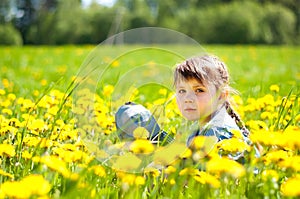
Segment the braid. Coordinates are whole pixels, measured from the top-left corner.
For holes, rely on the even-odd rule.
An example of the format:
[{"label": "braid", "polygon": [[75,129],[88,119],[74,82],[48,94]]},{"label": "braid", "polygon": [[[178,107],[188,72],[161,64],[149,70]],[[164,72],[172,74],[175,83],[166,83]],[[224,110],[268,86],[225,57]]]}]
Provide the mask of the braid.
[{"label": "braid", "polygon": [[235,122],[240,129],[241,129],[244,136],[247,137],[248,137],[250,133],[248,129],[246,127],[244,123],[241,119],[239,115],[233,110],[231,105],[229,101],[227,99],[225,102],[225,107],[228,113],[235,121]]}]

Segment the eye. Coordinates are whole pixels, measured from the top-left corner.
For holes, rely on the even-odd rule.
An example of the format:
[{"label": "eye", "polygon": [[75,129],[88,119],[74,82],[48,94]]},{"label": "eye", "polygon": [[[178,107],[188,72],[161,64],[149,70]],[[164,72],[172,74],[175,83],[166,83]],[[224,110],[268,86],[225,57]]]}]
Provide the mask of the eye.
[{"label": "eye", "polygon": [[186,92],[186,90],[184,89],[179,89],[177,92],[180,94],[182,94]]},{"label": "eye", "polygon": [[201,88],[199,88],[195,89],[196,94],[197,93],[201,93],[206,91],[205,90]]}]

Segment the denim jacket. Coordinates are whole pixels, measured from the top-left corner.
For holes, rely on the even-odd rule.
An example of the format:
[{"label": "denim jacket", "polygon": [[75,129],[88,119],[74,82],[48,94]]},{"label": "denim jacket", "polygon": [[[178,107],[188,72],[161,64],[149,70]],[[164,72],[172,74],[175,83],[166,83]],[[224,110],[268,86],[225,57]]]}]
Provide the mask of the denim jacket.
[{"label": "denim jacket", "polygon": [[[234,120],[227,112],[225,107],[222,107],[220,110],[213,115],[211,120],[202,128],[196,131],[189,136],[187,140],[187,146],[191,146],[190,145],[194,137],[202,135],[205,136],[216,136],[219,142],[220,141],[224,139],[228,139],[232,137],[234,135],[230,132],[233,130],[240,130],[240,129],[237,125]],[[243,155],[243,153],[239,153],[237,154],[231,157],[231,158],[236,160],[241,158]],[[243,139],[247,144],[251,144],[251,142],[248,137],[244,136]],[[259,153],[257,149],[255,149],[256,151],[256,156],[259,157]]]}]

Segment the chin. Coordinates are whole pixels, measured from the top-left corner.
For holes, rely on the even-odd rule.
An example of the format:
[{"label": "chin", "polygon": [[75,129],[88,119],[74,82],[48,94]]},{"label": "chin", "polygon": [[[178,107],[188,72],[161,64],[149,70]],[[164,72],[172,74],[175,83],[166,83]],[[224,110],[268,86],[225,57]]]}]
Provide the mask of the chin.
[{"label": "chin", "polygon": [[199,117],[196,117],[189,116],[185,117],[187,120],[192,121],[198,121],[199,119]]}]

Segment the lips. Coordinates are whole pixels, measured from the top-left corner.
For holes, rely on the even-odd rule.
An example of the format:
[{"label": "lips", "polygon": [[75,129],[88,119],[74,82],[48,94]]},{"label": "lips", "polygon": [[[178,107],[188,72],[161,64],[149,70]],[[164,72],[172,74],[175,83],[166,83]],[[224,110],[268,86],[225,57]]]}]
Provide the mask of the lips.
[{"label": "lips", "polygon": [[191,112],[192,111],[196,111],[196,109],[194,108],[185,108],[184,111]]}]

